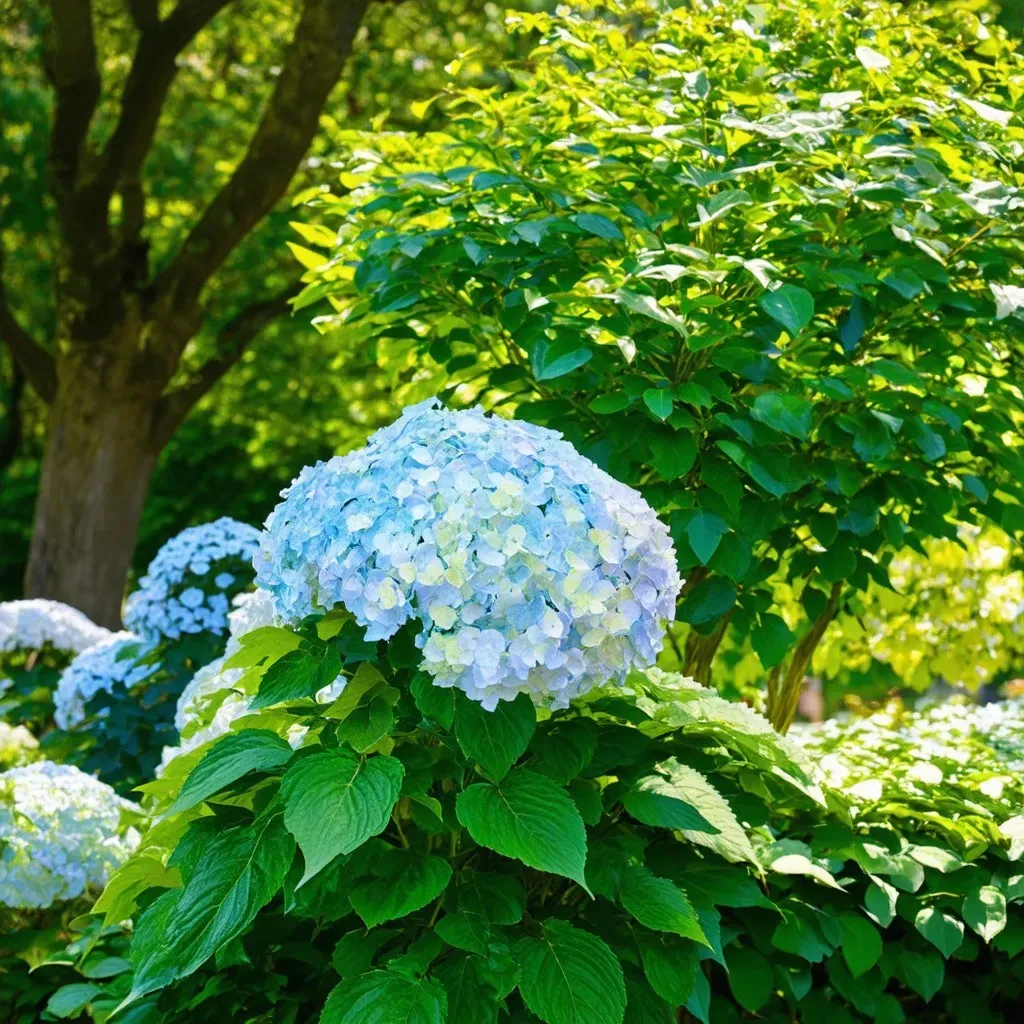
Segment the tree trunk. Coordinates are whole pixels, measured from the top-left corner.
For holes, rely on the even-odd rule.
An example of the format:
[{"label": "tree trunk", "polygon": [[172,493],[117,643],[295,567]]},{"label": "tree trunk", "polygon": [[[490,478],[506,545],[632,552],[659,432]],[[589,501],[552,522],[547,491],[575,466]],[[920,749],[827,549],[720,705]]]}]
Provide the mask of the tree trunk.
[{"label": "tree trunk", "polygon": [[25,595],[60,600],[79,609],[99,624],[116,629],[120,624],[125,581],[134,549],[145,496],[158,453],[152,441],[153,388],[140,386],[132,378],[124,353],[134,351],[121,339],[67,347],[58,367],[58,389],[50,409],[47,440],[38,493],[30,553],[25,576]]}]

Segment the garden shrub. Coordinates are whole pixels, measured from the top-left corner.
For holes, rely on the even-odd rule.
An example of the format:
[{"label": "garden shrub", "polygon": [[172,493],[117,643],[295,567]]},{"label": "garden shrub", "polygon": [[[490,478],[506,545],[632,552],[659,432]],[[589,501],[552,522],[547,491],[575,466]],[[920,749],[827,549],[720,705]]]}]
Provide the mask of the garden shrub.
[{"label": "garden shrub", "polygon": [[[127,971],[128,933],[119,923],[106,926],[97,919],[82,918],[114,869],[123,864],[140,839],[136,826],[144,819],[137,806],[118,797],[111,788],[74,767],[43,761],[0,771],[0,1018],[13,1024],[32,1024],[43,1019],[77,1018],[79,1010],[102,992],[101,984],[116,992],[115,977]],[[109,1013],[118,1002],[109,996],[104,1008]],[[102,997],[93,1009],[104,1010]]]},{"label": "garden shrub", "polygon": [[[985,1005],[991,1021],[1008,1020],[1024,989],[1024,941],[1020,780],[994,744],[980,774],[920,801],[897,761],[919,763],[925,739],[884,751],[886,779],[879,797],[820,781],[806,752],[826,743],[830,757],[874,757],[864,728],[790,741],[763,717],[682,675],[643,667],[655,620],[606,621],[610,637],[590,637],[594,619],[651,585],[645,567],[659,564],[658,524],[635,496],[609,504],[610,489],[578,455],[564,455],[569,480],[590,476],[591,485],[531,490],[555,441],[542,430],[430,409],[414,410],[355,455],[305,471],[268,522],[257,564],[283,621],[245,632],[225,664],[222,692],[243,695],[249,708],[224,734],[168,762],[161,779],[147,787],[155,823],[95,907],[107,925],[133,917],[130,989],[122,1013],[141,1007],[152,1021],[493,1022],[672,1022],[679,1007],[703,1022],[746,1019],[968,1021]],[[636,642],[640,665],[619,682],[590,679],[566,702],[588,635],[594,645]],[[545,612],[521,618],[527,582],[544,590],[564,628],[530,634]],[[950,728],[948,745],[970,764],[984,745],[976,733]],[[495,661],[462,659],[465,642],[490,632],[483,649],[502,649]],[[459,529],[475,520],[456,494],[491,519],[478,533]],[[345,685],[329,704],[315,696],[341,673]],[[434,561],[439,545],[458,574],[438,577]],[[524,638],[536,645],[533,664],[519,663]],[[622,552],[607,542],[627,524]]]},{"label": "garden shrub", "polygon": [[184,530],[166,543],[159,551],[125,605],[125,624],[132,632],[121,633],[80,655],[62,675],[57,692],[58,710],[57,725],[63,732],[50,738],[49,749],[62,761],[74,762],[125,793],[153,779],[164,748],[175,744],[178,738],[175,716],[176,703],[195,675],[225,651],[231,602],[253,588],[252,558],[260,533],[252,527],[223,517],[213,522]]},{"label": "garden shrub", "polygon": [[[788,727],[808,663],[833,617],[872,588],[893,589],[888,561],[906,546],[925,553],[927,538],[956,539],[958,524],[997,523],[1017,539],[1024,528],[1024,418],[1019,368],[1024,293],[1019,162],[1022,55],[1005,34],[962,4],[855,0],[665,5],[636,0],[511,15],[511,26],[541,38],[508,91],[454,90],[443,95],[450,127],[424,136],[352,133],[341,155],[343,195],[310,191],[320,224],[299,225],[307,284],[299,309],[328,297],[334,309],[315,320],[356,358],[365,353],[389,369],[405,395],[445,394],[515,409],[518,417],[561,428],[580,450],[645,496],[670,525],[686,583],[677,618],[687,628],[682,668],[707,682],[722,636],[756,652],[773,722]],[[781,615],[774,595],[783,585],[792,591],[789,616]]]},{"label": "garden shrub", "polygon": [[24,724],[39,735],[53,723],[53,693],[59,674],[75,655],[110,636],[110,631],[96,625],[78,610],[56,601],[34,599],[0,603],[0,714],[11,724]]}]

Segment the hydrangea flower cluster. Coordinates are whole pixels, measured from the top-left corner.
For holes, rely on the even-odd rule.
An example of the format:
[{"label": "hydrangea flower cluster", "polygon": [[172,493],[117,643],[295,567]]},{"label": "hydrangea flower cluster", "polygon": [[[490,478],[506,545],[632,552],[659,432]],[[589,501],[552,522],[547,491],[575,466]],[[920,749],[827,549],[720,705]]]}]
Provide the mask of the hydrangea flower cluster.
[{"label": "hydrangea flower cluster", "polygon": [[128,629],[147,640],[155,642],[166,638],[175,639],[184,634],[206,632],[225,633],[232,597],[252,587],[251,559],[258,547],[260,534],[255,528],[226,516],[209,523],[186,529],[164,544],[150,564],[138,590],[129,596],[125,609],[124,620]]},{"label": "hydrangea flower cluster", "polygon": [[80,611],[60,602],[42,599],[0,602],[0,653],[38,650],[48,645],[58,651],[76,654],[110,636],[110,631],[94,623]]},{"label": "hydrangea flower cluster", "polygon": [[139,657],[150,650],[145,642],[130,632],[123,631],[112,635],[78,655],[62,673],[54,694],[54,721],[59,728],[72,731],[86,719],[86,704],[98,692],[112,693],[116,686],[128,689],[152,675],[159,666],[139,663]]},{"label": "hydrangea flower cluster", "polygon": [[[230,633],[224,655],[199,670],[180,695],[176,708],[175,725],[181,737],[177,747],[164,747],[160,768],[164,768],[174,759],[228,732],[233,721],[248,713],[248,696],[232,689],[244,673],[244,669],[224,668],[224,664],[240,649],[242,636],[260,627],[278,624],[280,620],[275,610],[273,595],[260,589],[235,597],[235,608],[229,615]],[[318,692],[316,699],[322,703],[332,701],[339,695],[346,681],[342,675],[335,682]],[[307,731],[303,729],[288,736],[296,745]]]},{"label": "hydrangea flower cluster", "polygon": [[653,662],[663,642],[662,620],[673,615],[680,582],[669,532],[637,492],[611,478],[554,432],[534,425],[487,416],[481,409],[449,412],[432,400],[405,410],[399,420],[374,434],[362,450],[304,469],[268,520],[256,564],[258,582],[272,592],[284,618],[291,622],[344,605],[366,629],[367,640],[388,639],[409,619],[420,620],[423,664],[438,686],[457,687],[489,709],[523,691],[552,707],[566,707],[571,698]]},{"label": "hydrangea flower cluster", "polygon": [[13,726],[0,720],[0,771],[26,764],[37,759],[39,755],[39,742],[26,727],[21,725]]},{"label": "hydrangea flower cluster", "polygon": [[139,810],[103,783],[72,766],[43,761],[0,773],[0,906],[16,909],[45,908],[102,888],[111,872],[127,859],[139,842],[139,834],[129,823]]}]

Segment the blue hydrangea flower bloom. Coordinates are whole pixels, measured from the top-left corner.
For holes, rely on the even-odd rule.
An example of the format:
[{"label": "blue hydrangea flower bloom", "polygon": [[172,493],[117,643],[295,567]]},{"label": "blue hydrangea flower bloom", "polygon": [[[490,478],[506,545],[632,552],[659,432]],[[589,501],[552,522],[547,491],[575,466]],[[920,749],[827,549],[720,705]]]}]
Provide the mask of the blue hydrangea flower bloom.
[{"label": "blue hydrangea flower bloom", "polygon": [[179,638],[182,634],[206,632],[225,634],[232,597],[251,588],[253,579],[251,559],[258,547],[260,534],[255,528],[227,517],[186,529],[164,544],[150,564],[136,591],[128,597],[123,620],[128,629],[149,641]]},{"label": "blue hydrangea flower bloom", "polygon": [[139,658],[151,648],[138,637],[128,632],[119,632],[110,636],[79,654],[62,673],[54,694],[54,719],[58,727],[65,730],[73,730],[86,719],[85,705],[100,691],[111,693],[115,687],[130,688],[154,673],[158,666],[150,664],[139,664]]},{"label": "blue hydrangea flower bloom", "polygon": [[409,619],[420,620],[423,665],[439,686],[456,686],[489,709],[523,691],[552,707],[565,707],[571,698],[653,662],[664,638],[662,620],[672,616],[681,582],[668,530],[638,493],[610,477],[551,430],[485,415],[482,410],[447,412],[433,400],[405,410],[399,420],[373,435],[364,449],[304,469],[268,519],[256,563],[258,584],[272,592],[280,614],[291,622],[344,605],[366,629],[367,640],[388,639]]}]

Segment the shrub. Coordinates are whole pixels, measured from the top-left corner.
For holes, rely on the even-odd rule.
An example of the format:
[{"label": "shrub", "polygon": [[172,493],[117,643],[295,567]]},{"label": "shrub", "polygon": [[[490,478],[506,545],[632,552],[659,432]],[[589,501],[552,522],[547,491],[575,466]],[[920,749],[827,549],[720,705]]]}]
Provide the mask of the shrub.
[{"label": "shrub", "polygon": [[[637,1],[512,16],[513,25],[541,39],[507,93],[463,89],[445,94],[451,128],[422,137],[354,134],[342,161],[345,195],[311,194],[338,238],[321,226],[303,228],[307,274],[299,308],[329,296],[335,311],[316,320],[352,351],[380,360],[413,395],[439,391],[516,407],[518,416],[562,428],[577,447],[645,496],[670,524],[686,583],[677,617],[687,628],[684,670],[706,681],[723,635],[756,651],[773,721],[784,729],[792,718],[807,665],[833,616],[872,587],[892,590],[888,561],[906,545],[922,553],[927,538],[955,539],[957,523],[997,523],[1017,537],[1024,526],[1020,352],[1022,225],[1019,180],[1021,54],[1002,33],[959,4],[857,0],[661,5]],[[791,617],[781,617],[775,596],[780,586],[792,590]]]},{"label": "shrub", "polygon": [[53,692],[59,673],[75,655],[110,636],[109,631],[92,623],[84,614],[60,602],[36,599],[0,603],[0,713],[12,724],[24,724],[41,734],[53,721]]}]

